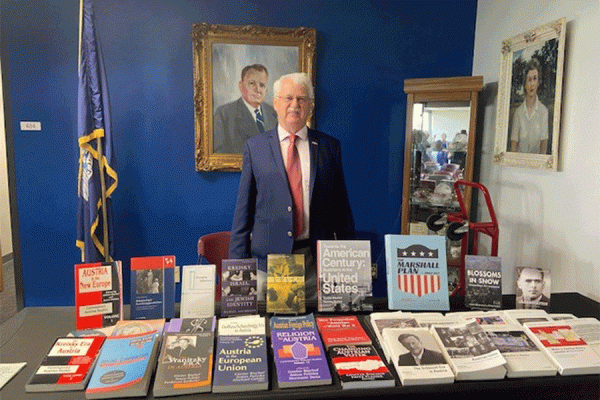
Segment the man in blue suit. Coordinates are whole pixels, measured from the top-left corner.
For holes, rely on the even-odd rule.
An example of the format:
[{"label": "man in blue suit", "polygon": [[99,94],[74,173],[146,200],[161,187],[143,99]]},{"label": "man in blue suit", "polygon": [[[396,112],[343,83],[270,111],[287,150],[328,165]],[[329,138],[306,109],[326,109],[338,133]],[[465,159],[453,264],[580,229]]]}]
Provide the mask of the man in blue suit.
[{"label": "man in blue suit", "polygon": [[[274,84],[274,107],[277,113],[278,125],[273,129],[250,138],[245,144],[237,203],[231,232],[229,258],[257,258],[259,262],[259,273],[258,282],[260,297],[264,298],[266,274],[266,260],[268,254],[286,254],[299,253],[305,255],[306,269],[306,298],[312,300],[316,298],[316,270],[315,255],[317,240],[355,239],[355,229],[343,174],[340,141],[319,131],[309,129],[306,124],[314,106],[314,95],[310,78],[305,73],[295,73],[283,76]],[[297,201],[293,200],[286,171],[288,146],[295,141],[300,161],[302,195],[300,224],[294,222],[294,212],[298,210]],[[293,229],[300,225],[300,233]],[[296,134],[297,138],[291,139],[290,134]]]}]

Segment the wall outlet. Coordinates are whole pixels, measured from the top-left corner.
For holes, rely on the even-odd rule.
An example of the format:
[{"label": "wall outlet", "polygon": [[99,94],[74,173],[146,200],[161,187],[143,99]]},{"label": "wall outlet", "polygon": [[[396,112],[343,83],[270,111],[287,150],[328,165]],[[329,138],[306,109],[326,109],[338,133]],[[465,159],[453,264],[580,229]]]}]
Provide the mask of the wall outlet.
[{"label": "wall outlet", "polygon": [[41,122],[37,121],[20,121],[20,127],[21,131],[41,131]]}]

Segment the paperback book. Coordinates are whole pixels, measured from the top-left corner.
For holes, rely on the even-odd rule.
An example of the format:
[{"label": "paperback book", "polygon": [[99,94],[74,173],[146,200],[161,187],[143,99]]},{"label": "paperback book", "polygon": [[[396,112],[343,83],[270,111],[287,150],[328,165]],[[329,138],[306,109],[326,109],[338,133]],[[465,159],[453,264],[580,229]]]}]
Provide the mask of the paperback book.
[{"label": "paperback book", "polygon": [[213,388],[214,393],[268,390],[269,382],[267,351],[266,323],[264,317],[254,316],[243,316],[219,319],[216,352],[216,357]]},{"label": "paperback book", "polygon": [[100,328],[115,325],[118,321],[123,319],[123,301],[122,266],[121,260],[112,262],[103,262],[80,264],[76,264],[74,269],[75,275],[75,294],[76,330],[82,330]]},{"label": "paperback book", "polygon": [[392,357],[390,349],[387,346],[386,342],[383,338],[383,330],[386,328],[415,328],[419,327],[419,323],[415,317],[415,315],[402,313],[403,312],[377,312],[370,314],[370,321],[372,329],[383,351],[385,358],[388,363],[392,363]]},{"label": "paperback book", "polygon": [[[558,368],[558,372],[562,375],[600,374],[600,356],[588,342],[576,331],[571,323],[578,320],[568,320],[566,321],[557,321],[533,323],[529,323],[525,324],[525,329],[530,333],[532,338]],[[599,330],[595,330],[592,335],[597,342]],[[586,328],[587,334],[589,334],[588,328]]]},{"label": "paperback book", "polygon": [[328,349],[329,355],[343,389],[395,387],[395,379],[381,358],[373,345],[368,344],[366,345],[351,345],[333,346]]},{"label": "paperback book", "polygon": [[549,270],[531,267],[517,267],[515,272],[516,282],[516,299],[515,303],[517,309],[540,309],[548,311],[550,307],[551,283],[551,274]]},{"label": "paperback book", "polygon": [[502,308],[502,289],[501,280],[502,276],[501,267],[501,259],[497,257],[473,255],[465,255],[465,306],[472,309],[481,309],[485,310]]},{"label": "paperback book", "polygon": [[303,254],[267,254],[267,280],[266,309],[267,313],[284,314],[301,314],[305,312],[305,267]]},{"label": "paperback book", "polygon": [[191,334],[210,332],[214,333],[216,326],[216,316],[210,317],[188,318],[172,318],[169,322],[165,324],[165,332],[177,332]]},{"label": "paperback book", "polygon": [[189,333],[165,332],[161,351],[158,361],[157,369],[153,387],[153,393],[154,397],[172,396],[186,394],[207,392],[211,391],[213,360],[214,335],[212,331],[200,333]]},{"label": "paperback book", "polygon": [[205,265],[186,265],[182,267],[180,314],[180,318],[195,318],[214,315],[215,309],[216,265],[211,264]]},{"label": "paperback book", "polygon": [[174,273],[175,261],[175,256],[153,256],[149,257],[136,257],[131,259],[131,281],[130,314],[130,319],[151,319],[164,318],[169,319],[174,317],[175,289]]},{"label": "paperback book", "polygon": [[317,298],[319,311],[369,311],[373,310],[372,296],[371,248],[369,240],[319,240],[317,244]]},{"label": "paperback book", "polygon": [[55,341],[35,372],[27,382],[25,388],[25,392],[41,392],[60,391],[83,390],[89,381],[95,362],[106,337],[74,338],[76,337],[60,337]]},{"label": "paperback book", "polygon": [[506,376],[505,359],[483,329],[474,321],[442,327],[433,325],[430,329],[448,363],[454,372],[455,380],[493,380],[502,379]]},{"label": "paperback book", "polygon": [[332,379],[323,345],[320,339],[314,316],[310,315],[289,317],[275,316],[270,318],[271,342],[276,373],[278,388],[284,388],[310,386],[331,384]]},{"label": "paperback book", "polygon": [[326,348],[336,345],[354,345],[371,344],[371,339],[364,329],[361,323],[356,315],[349,315],[345,316],[324,316],[316,317],[316,323]]},{"label": "paperback book", "polygon": [[128,335],[107,337],[100,353],[85,393],[87,399],[146,396],[149,388],[151,378],[155,368],[159,343],[159,335],[156,330]]},{"label": "paperback book", "polygon": [[447,278],[446,248],[445,237],[431,235],[427,236],[407,235],[388,235],[384,237],[385,243],[388,301],[388,309],[393,310],[426,310],[445,311],[449,310],[449,298]]},{"label": "paperback book", "polygon": [[553,376],[557,374],[557,368],[549,358],[533,340],[521,325],[481,325],[484,330],[501,353],[507,362],[505,366],[507,370],[507,378],[518,378],[540,376]]},{"label": "paperback book", "polygon": [[110,336],[125,336],[144,333],[150,333],[154,332],[160,337],[164,331],[165,323],[165,319],[154,319],[152,320],[123,320],[118,322],[115,326]]},{"label": "paperback book", "polygon": [[454,374],[443,355],[439,346],[427,328],[385,328],[382,333],[383,339],[390,351],[392,362],[403,386],[414,385],[425,385],[450,383],[454,382]]},{"label": "paperback book", "polygon": [[227,259],[222,261],[221,300],[221,316],[249,315],[258,313],[257,302],[257,259],[251,258],[249,259]]}]

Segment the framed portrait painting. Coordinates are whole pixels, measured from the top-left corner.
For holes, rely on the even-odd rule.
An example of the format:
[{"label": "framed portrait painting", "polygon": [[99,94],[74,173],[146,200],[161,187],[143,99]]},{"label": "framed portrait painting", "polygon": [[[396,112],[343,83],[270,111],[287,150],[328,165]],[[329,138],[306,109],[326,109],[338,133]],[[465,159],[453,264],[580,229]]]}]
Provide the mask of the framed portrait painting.
[{"label": "framed portrait painting", "polygon": [[499,164],[557,171],[560,124],[566,21],[562,18],[513,37],[503,42],[501,51],[502,55],[501,74],[499,82],[494,161]]},{"label": "framed portrait painting", "polygon": [[283,75],[295,72],[305,72],[315,81],[314,63],[316,42],[316,30],[311,28],[272,28],[252,25],[240,26],[202,24],[193,24],[192,33],[194,73],[195,146],[196,171],[240,171],[244,144],[248,138],[275,127],[277,119],[273,105],[273,83]]}]

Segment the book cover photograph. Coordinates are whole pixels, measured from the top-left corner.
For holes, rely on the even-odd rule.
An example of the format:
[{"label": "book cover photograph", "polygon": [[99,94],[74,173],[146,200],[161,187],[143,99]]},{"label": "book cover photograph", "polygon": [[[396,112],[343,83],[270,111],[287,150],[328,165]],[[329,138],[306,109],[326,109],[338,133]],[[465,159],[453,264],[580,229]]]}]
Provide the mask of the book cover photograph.
[{"label": "book cover photograph", "polygon": [[452,383],[454,380],[454,374],[442,353],[436,341],[427,328],[384,328],[382,335],[387,347],[390,351],[392,362],[403,385],[418,385]]},{"label": "book cover photograph", "polygon": [[395,386],[395,379],[381,358],[373,345],[344,345],[340,346],[333,346],[328,349],[331,361],[340,380],[341,385],[343,389],[391,387]]},{"label": "book cover photograph", "polygon": [[188,318],[172,318],[169,322],[165,324],[165,332],[177,332],[191,334],[201,333],[208,332],[214,332],[216,327],[216,316],[210,317]]},{"label": "book cover photograph", "polygon": [[169,319],[174,317],[175,289],[174,273],[175,261],[175,256],[164,256],[136,257],[131,258],[131,274],[130,319],[149,319],[164,318]]},{"label": "book cover photograph", "polygon": [[185,333],[165,332],[160,356],[158,362],[153,388],[153,396],[159,397],[193,393],[210,392],[211,388],[212,378],[214,334],[210,331],[202,333],[191,334]]},{"label": "book cover photograph", "polygon": [[317,288],[318,310],[339,312],[352,311],[369,311],[373,309],[372,298],[371,245],[369,240],[319,240],[317,244]]},{"label": "book cover photograph", "polygon": [[221,316],[245,315],[257,313],[257,268],[258,260],[254,258],[248,259],[227,259],[222,261],[221,300]]},{"label": "book cover photograph", "polygon": [[268,390],[269,382],[267,351],[266,323],[265,317],[251,316],[232,317],[219,320],[218,334],[215,357],[216,357],[213,387],[213,393],[220,393],[263,390]]},{"label": "book cover photograph", "polygon": [[550,307],[551,279],[551,275],[550,270],[546,270],[541,268],[531,267],[517,267],[515,271],[516,283],[516,309],[540,309],[548,311]]},{"label": "book cover photograph", "polygon": [[156,330],[128,335],[107,337],[99,355],[97,363],[94,369],[85,393],[86,398],[91,399],[103,398],[124,397],[146,396],[149,388],[151,378],[156,365],[159,342],[159,335]]},{"label": "book cover photograph", "polygon": [[25,388],[26,392],[38,392],[83,390],[86,386],[90,378],[95,362],[105,338],[99,336],[86,338],[65,337],[57,338],[35,372],[26,384]]},{"label": "book cover photograph", "polygon": [[465,306],[472,309],[489,310],[502,309],[501,259],[497,257],[473,255],[465,255]]},{"label": "book cover photograph", "polygon": [[342,316],[322,316],[316,317],[317,326],[321,334],[325,347],[329,347],[335,345],[348,345],[371,344],[371,339],[364,329],[361,323],[356,315],[346,315]]},{"label": "book cover photograph", "polygon": [[284,314],[301,314],[305,312],[305,262],[303,254],[268,254],[267,259],[267,277],[266,310],[269,313]]},{"label": "book cover photograph", "polygon": [[384,238],[385,243],[388,301],[388,309],[393,310],[426,310],[449,311],[449,296],[447,279],[446,246],[445,237],[431,235],[427,236],[387,234]]},{"label": "book cover photograph", "polygon": [[287,317],[275,316],[270,318],[271,336],[271,343],[278,384],[279,388],[284,388],[323,385],[328,385],[332,383],[332,379],[323,345],[320,339],[314,316],[310,314],[305,316]]},{"label": "book cover photograph", "polygon": [[118,321],[123,319],[123,297],[122,266],[120,261],[104,262],[80,264],[75,264],[75,300],[76,326],[77,330],[100,328],[115,325]]},{"label": "book cover photograph", "polygon": [[215,309],[216,265],[211,264],[205,265],[186,265],[182,267],[181,289],[180,318],[194,318],[215,315]]}]

